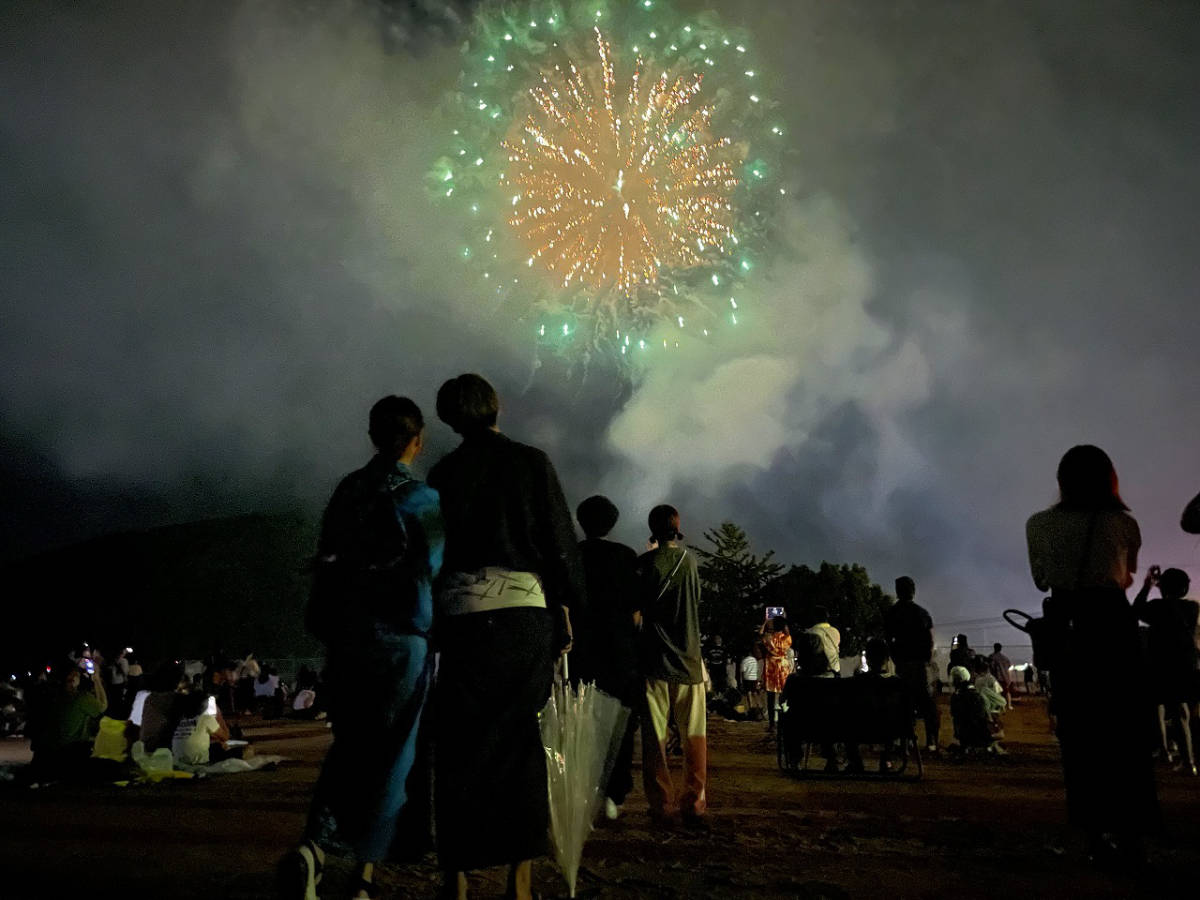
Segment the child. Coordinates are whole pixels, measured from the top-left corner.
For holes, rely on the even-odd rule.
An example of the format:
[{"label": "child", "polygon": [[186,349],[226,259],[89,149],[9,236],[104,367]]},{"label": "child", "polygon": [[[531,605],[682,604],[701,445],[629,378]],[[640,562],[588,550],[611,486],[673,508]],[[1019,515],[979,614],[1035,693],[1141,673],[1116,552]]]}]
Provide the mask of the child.
[{"label": "child", "polygon": [[968,753],[984,749],[987,753],[1002,755],[1006,752],[992,736],[985,701],[973,684],[970,672],[964,666],[955,666],[949,671],[954,693],[950,704],[955,738],[961,751]]},{"label": "child", "polygon": [[[1167,717],[1168,711],[1177,718],[1186,758],[1182,763],[1193,776],[1197,774],[1190,724],[1190,704],[1193,700],[1196,659],[1194,639],[1198,608],[1196,602],[1185,599],[1190,586],[1190,578],[1182,570],[1170,568],[1162,572],[1158,566],[1151,566],[1133,605],[1134,614],[1149,625],[1148,644],[1149,671],[1154,699],[1158,705],[1158,717],[1163,752],[1168,763],[1174,762],[1168,739]],[[1149,589],[1157,583],[1162,597],[1148,601]]]},{"label": "child", "polygon": [[1007,701],[999,682],[991,671],[987,658],[977,656],[973,662],[974,676],[973,682],[976,689],[984,700],[989,717],[995,720],[998,715],[1007,709]]}]

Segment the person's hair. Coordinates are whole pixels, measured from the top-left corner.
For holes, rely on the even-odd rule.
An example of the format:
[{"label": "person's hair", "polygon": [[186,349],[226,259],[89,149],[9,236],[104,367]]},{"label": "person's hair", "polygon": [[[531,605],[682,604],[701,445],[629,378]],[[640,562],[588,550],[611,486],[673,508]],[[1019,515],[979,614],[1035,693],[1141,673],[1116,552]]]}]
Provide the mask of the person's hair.
[{"label": "person's hair", "polygon": [[1169,568],[1161,572],[1157,583],[1164,598],[1176,599],[1184,597],[1190,589],[1190,578],[1185,571],[1176,568]]},{"label": "person's hair", "polygon": [[884,667],[889,657],[889,652],[887,642],[884,638],[875,637],[868,640],[865,649],[865,655],[868,669],[873,672],[877,672]]},{"label": "person's hair", "polygon": [[969,643],[966,635],[959,633],[955,639],[955,643],[957,647],[969,648]]},{"label": "person's hair", "polygon": [[1129,509],[1120,496],[1117,473],[1109,456],[1101,449],[1093,445],[1078,445],[1065,452],[1056,471],[1060,492],[1059,508],[1070,510],[1119,510],[1124,511]]},{"label": "person's hair", "polygon": [[989,671],[989,665],[987,659],[981,656],[976,656],[973,663],[974,672],[981,674]]},{"label": "person's hair", "polygon": [[182,665],[168,662],[159,666],[150,678],[146,687],[152,692],[169,692],[175,690],[184,676],[184,669]]},{"label": "person's hair", "polygon": [[405,450],[413,439],[420,434],[424,426],[424,419],[418,406],[409,398],[389,395],[376,402],[370,410],[368,432],[373,444],[383,453],[394,455],[398,458]]},{"label": "person's hair", "polygon": [[1002,649],[1002,644],[996,641],[993,645],[993,651],[999,653]]},{"label": "person's hair", "polygon": [[652,538],[659,541],[678,540],[684,537],[680,530],[680,514],[673,506],[663,504],[655,507],[649,512],[648,523]]},{"label": "person's hair", "polygon": [[900,576],[895,581],[895,589],[897,598],[901,600],[907,600],[912,599],[915,595],[915,582],[910,576]]},{"label": "person's hair", "polygon": [[609,534],[619,519],[619,512],[617,508],[608,498],[601,495],[595,495],[586,499],[579,504],[576,511],[576,516],[587,537],[601,538]]},{"label": "person's hair", "polygon": [[813,625],[825,623],[829,621],[829,614],[827,608],[823,606],[816,606],[813,610],[812,619]]},{"label": "person's hair", "polygon": [[498,396],[492,385],[479,375],[467,373],[448,380],[437,390],[436,409],[439,419],[459,434],[463,435],[488,429],[496,424],[499,408]]},{"label": "person's hair", "polygon": [[202,691],[193,691],[186,694],[180,703],[180,713],[183,718],[189,718],[198,717],[204,713],[208,706],[208,695]]}]

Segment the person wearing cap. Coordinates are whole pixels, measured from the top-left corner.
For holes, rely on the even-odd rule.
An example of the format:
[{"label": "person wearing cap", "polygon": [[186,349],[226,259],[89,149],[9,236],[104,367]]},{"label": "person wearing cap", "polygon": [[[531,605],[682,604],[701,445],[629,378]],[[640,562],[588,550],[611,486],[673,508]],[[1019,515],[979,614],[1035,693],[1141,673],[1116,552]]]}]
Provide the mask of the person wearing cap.
[{"label": "person wearing cap", "polygon": [[[699,620],[700,579],[694,555],[681,545],[680,516],[674,507],[660,504],[649,513],[649,526],[656,548],[642,555],[638,561],[640,620],[639,663],[645,679],[645,705],[643,711],[643,782],[652,817],[662,820],[681,815],[686,823],[696,823],[706,811],[706,709]],[[671,717],[677,725],[685,757],[682,788],[677,794],[672,780],[667,753],[668,730]]]}]

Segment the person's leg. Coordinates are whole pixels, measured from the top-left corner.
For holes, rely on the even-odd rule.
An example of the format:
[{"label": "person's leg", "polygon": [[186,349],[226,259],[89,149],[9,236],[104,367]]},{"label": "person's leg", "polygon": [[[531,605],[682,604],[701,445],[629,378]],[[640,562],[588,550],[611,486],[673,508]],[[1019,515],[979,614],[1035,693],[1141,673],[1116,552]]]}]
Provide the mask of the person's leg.
[{"label": "person's leg", "polygon": [[703,815],[706,810],[706,781],[707,759],[706,732],[706,711],[703,685],[673,685],[673,714],[679,729],[684,755],[684,786],[680,801],[680,809],[685,816],[694,817]]},{"label": "person's leg", "polygon": [[1189,703],[1185,702],[1179,703],[1178,720],[1183,739],[1182,748],[1185,754],[1184,763],[1193,775],[1197,774],[1197,769],[1192,740]]},{"label": "person's leg", "polygon": [[1164,704],[1157,705],[1157,714],[1160,733],[1161,748],[1165,758],[1168,763],[1173,761],[1173,756],[1170,751],[1167,725],[1166,718],[1166,708]]},{"label": "person's leg", "polygon": [[777,694],[768,690],[766,693],[767,717],[767,732],[773,732],[775,728],[775,723],[777,700]]},{"label": "person's leg", "polygon": [[606,790],[606,797],[619,807],[623,804],[633,786],[632,763],[635,737],[638,726],[638,717],[632,713],[628,718]]},{"label": "person's leg", "polygon": [[532,860],[524,860],[512,864],[509,871],[506,895],[506,900],[531,900],[532,896],[531,880],[532,870]]},{"label": "person's leg", "polygon": [[674,807],[674,794],[668,762],[667,747],[671,701],[668,682],[646,679],[642,723],[642,751],[643,785],[651,814],[659,816],[671,815]]},{"label": "person's leg", "polygon": [[466,873],[461,871],[445,871],[443,875],[443,882],[440,894],[441,900],[468,900],[468,883]]}]

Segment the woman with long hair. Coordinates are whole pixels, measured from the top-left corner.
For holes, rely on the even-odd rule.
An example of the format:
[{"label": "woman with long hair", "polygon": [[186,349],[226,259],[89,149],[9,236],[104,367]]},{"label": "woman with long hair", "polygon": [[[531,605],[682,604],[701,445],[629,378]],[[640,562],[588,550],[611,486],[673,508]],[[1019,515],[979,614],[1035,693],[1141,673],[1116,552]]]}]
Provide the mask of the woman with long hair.
[{"label": "woman with long hair", "polygon": [[1145,860],[1141,837],[1158,826],[1158,806],[1152,766],[1147,694],[1137,674],[1110,682],[1106,692],[1095,690],[1096,671],[1117,664],[1123,671],[1139,673],[1141,653],[1136,620],[1124,591],[1132,584],[1141,542],[1139,527],[1120,496],[1117,475],[1109,456],[1097,446],[1083,445],[1070,448],[1058,466],[1059,502],[1027,520],[1027,539],[1031,572],[1037,588],[1051,592],[1044,612],[1054,640],[1052,647],[1053,704],[1063,764],[1069,821],[1087,833],[1092,859],[1099,863],[1138,866]]}]

